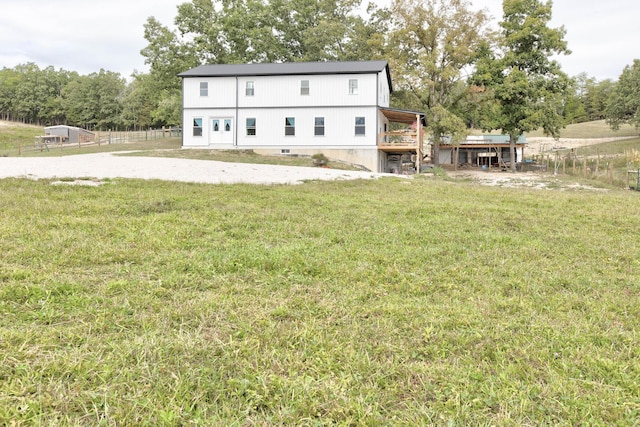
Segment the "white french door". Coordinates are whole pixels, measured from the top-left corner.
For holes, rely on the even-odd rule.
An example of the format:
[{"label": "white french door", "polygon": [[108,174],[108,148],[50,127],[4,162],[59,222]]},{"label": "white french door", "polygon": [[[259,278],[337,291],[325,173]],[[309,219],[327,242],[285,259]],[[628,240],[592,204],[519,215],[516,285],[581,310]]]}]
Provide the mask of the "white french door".
[{"label": "white french door", "polygon": [[225,145],[229,144],[233,144],[233,118],[216,117],[210,119],[210,134],[209,144],[212,145],[224,144]]}]

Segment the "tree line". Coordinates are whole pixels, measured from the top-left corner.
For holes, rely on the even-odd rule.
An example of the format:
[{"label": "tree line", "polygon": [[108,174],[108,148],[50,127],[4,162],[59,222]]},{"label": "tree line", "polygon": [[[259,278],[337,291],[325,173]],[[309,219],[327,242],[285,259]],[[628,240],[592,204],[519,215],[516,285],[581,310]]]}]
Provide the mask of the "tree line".
[{"label": "tree line", "polygon": [[202,64],[310,61],[338,61],[384,59],[390,61],[394,91],[391,102],[395,108],[415,109],[426,112],[430,133],[435,140],[446,135],[461,138],[469,128],[502,129],[504,133],[516,135],[540,127],[551,135],[557,135],[558,129],[567,124],[606,118],[614,129],[624,123],[640,124],[640,62],[636,60],[623,71],[618,81],[599,81],[585,74],[568,78],[552,56],[570,53],[561,28],[549,28],[553,2],[537,0],[503,0],[503,18],[495,29],[485,10],[474,10],[468,0],[395,0],[387,7],[362,4],[361,0],[191,0],[178,6],[173,29],[150,16],[143,29],[147,45],[141,52],[150,72],[134,74],[129,81],[118,73],[104,70],[86,75],[51,67],[41,69],[33,62],[0,70],[0,118],[42,125],[67,124],[92,129],[132,129],[181,125],[181,83],[176,74]]}]

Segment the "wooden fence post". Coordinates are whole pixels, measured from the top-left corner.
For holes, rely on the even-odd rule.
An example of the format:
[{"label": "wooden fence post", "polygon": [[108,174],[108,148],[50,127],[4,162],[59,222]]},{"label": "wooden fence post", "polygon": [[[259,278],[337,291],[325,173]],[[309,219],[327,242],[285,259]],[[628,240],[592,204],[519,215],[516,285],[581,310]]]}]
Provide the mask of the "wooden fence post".
[{"label": "wooden fence post", "polygon": [[610,183],[612,186],[614,181],[613,178],[613,169],[614,171],[613,165],[613,161],[611,161],[609,165],[609,177]]},{"label": "wooden fence post", "polygon": [[586,178],[587,174],[587,161],[586,156],[583,160],[583,178]]}]

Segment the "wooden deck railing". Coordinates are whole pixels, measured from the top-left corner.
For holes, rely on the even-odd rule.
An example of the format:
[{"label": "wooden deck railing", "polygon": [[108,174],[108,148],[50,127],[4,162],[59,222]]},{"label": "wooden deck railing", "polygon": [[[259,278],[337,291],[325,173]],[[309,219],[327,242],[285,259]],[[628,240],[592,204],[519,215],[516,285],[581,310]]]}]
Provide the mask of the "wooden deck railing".
[{"label": "wooden deck railing", "polygon": [[405,148],[418,148],[418,133],[415,131],[391,131],[389,132],[383,132],[378,135],[378,146],[388,148],[386,147]]}]

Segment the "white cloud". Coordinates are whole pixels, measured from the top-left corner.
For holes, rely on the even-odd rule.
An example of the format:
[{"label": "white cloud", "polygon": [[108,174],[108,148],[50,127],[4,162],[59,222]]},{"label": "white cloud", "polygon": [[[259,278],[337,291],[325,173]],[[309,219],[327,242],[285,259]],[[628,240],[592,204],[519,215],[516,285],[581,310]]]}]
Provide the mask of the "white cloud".
[{"label": "white cloud", "polygon": [[[148,70],[139,51],[146,46],[143,26],[149,16],[154,16],[165,25],[171,25],[177,13],[177,5],[189,0],[58,0],[54,1],[34,0],[0,0],[0,67],[13,67],[24,62],[34,62],[42,67],[51,66],[85,74],[97,72],[101,69],[118,72],[127,77],[136,69],[143,72]],[[637,47],[640,36],[640,26],[633,22],[640,13],[640,2],[633,0],[604,1],[600,0],[554,0],[553,26],[563,25],[567,31],[566,38],[573,55],[559,58],[565,71],[572,76],[584,72],[599,79],[610,78],[616,80],[624,67],[640,56]],[[502,19],[502,0],[471,0],[475,9],[488,8],[496,23]],[[377,0],[380,5],[389,5],[391,0]]]},{"label": "white cloud", "polygon": [[149,16],[155,16],[166,25],[170,25],[177,12],[176,7],[183,1],[177,0],[99,0],[95,1],[61,0],[53,2],[44,2],[37,0],[0,0],[0,66],[11,67],[27,62],[34,62],[42,67],[52,66],[86,74],[104,69],[118,72],[127,77],[136,69],[140,71],[148,70],[139,51],[146,46],[143,26]]}]

